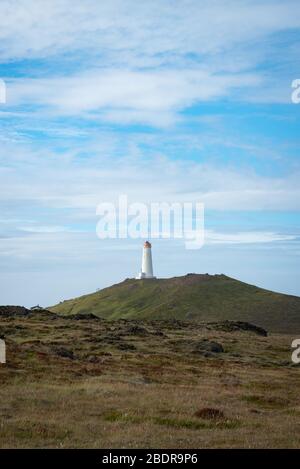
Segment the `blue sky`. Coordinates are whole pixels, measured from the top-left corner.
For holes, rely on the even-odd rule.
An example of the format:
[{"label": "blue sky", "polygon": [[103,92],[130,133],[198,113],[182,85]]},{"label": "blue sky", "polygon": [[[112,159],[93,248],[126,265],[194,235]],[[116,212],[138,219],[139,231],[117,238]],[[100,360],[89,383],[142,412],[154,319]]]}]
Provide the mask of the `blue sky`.
[{"label": "blue sky", "polygon": [[126,194],[131,202],[203,202],[205,207],[206,244],[197,251],[186,250],[182,240],[155,240],[153,244],[155,271],[158,276],[182,275],[188,272],[223,273],[269,289],[299,295],[300,225],[299,105],[291,102],[291,82],[300,76],[299,44],[300,40],[300,5],[298,1],[165,1],[27,0],[5,1],[0,2],[0,78],[6,83],[7,101],[0,105],[0,304],[47,305],[103,287],[135,275],[140,268],[141,240],[99,240],[96,235],[96,205],[102,202],[116,201],[120,194]]}]

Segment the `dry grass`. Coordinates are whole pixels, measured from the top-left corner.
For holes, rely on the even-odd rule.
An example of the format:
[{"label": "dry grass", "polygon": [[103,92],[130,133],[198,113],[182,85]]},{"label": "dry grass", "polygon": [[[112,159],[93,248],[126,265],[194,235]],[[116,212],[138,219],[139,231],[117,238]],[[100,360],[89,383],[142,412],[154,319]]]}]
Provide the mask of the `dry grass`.
[{"label": "dry grass", "polygon": [[224,420],[225,418],[224,412],[222,410],[213,408],[209,408],[205,407],[207,408],[203,408],[196,411],[194,415],[199,418],[203,419],[212,420]]},{"label": "dry grass", "polygon": [[[299,370],[289,364],[291,338],[287,336],[262,337],[244,332],[227,333],[207,330],[194,325],[172,328],[169,323],[157,325],[142,323],[148,332],[145,336],[126,334],[128,323],[120,322],[113,324],[102,321],[74,321],[61,319],[47,322],[38,315],[36,319],[0,319],[0,330],[5,332],[8,351],[8,364],[0,367],[0,448],[41,447],[142,448],[289,447],[300,447]],[[202,338],[217,341],[223,345],[225,352],[208,358],[191,352],[193,343]],[[74,359],[61,356],[61,348],[73,352]],[[163,336],[156,335],[158,328],[163,332]],[[126,343],[135,347],[127,350]]]}]

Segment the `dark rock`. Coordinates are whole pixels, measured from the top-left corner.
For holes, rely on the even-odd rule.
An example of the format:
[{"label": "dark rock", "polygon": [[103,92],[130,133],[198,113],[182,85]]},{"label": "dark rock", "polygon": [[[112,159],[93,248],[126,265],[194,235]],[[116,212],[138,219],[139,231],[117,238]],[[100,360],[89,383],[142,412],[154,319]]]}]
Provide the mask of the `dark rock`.
[{"label": "dark rock", "polygon": [[114,355],[110,352],[100,352],[101,354],[101,356],[107,357],[111,357]]},{"label": "dark rock", "polygon": [[193,318],[194,317],[194,313],[190,311],[186,313],[185,318],[186,319],[188,320]]},{"label": "dark rock", "polygon": [[132,350],[132,351],[136,350],[136,348],[133,344],[125,343],[127,342],[122,342],[117,345],[117,347],[118,349],[123,350],[130,350],[128,351]]},{"label": "dark rock", "polygon": [[91,336],[88,338],[88,342],[93,343],[99,343],[103,342],[103,337],[99,336]]},{"label": "dark rock", "polygon": [[103,342],[113,344],[111,343],[119,342],[121,340],[121,336],[117,334],[107,334],[107,335],[102,337],[102,340],[100,337],[98,342]]},{"label": "dark rock", "polygon": [[134,335],[145,336],[149,334],[148,330],[142,327],[138,326],[134,325],[136,326],[131,326],[126,329],[124,331],[126,335]]},{"label": "dark rock", "polygon": [[24,307],[20,306],[0,306],[0,316],[9,317],[13,317],[17,316],[22,317],[27,316],[31,314],[31,311],[28,309]]},{"label": "dark rock", "polygon": [[166,320],[165,323],[166,326],[172,329],[181,329],[185,327],[185,323],[182,321],[174,318],[172,319]]},{"label": "dark rock", "polygon": [[284,360],[284,361],[279,362],[278,365],[281,366],[285,367],[286,366],[291,366],[292,362],[288,360]]},{"label": "dark rock", "polygon": [[75,320],[91,320],[100,319],[95,314],[91,313],[78,313],[76,314],[67,316],[68,319]]},{"label": "dark rock", "polygon": [[[223,346],[220,344],[216,342],[207,340],[208,339],[203,339],[194,345],[193,352],[196,353],[206,354],[217,353],[223,353],[224,351]],[[209,356],[211,355],[206,355]]]},{"label": "dark rock", "polygon": [[33,318],[41,316],[44,316],[50,319],[55,319],[59,316],[43,308],[31,310],[26,308],[22,306],[11,306],[7,305],[9,306],[0,306],[0,317],[22,317],[27,318],[25,317]]},{"label": "dark rock", "polygon": [[68,358],[73,360],[75,358],[74,353],[72,350],[64,348],[65,347],[54,347],[53,349],[56,355],[57,355],[64,358]]},{"label": "dark rock", "polygon": [[93,363],[98,363],[102,360],[100,358],[94,355],[90,356],[87,359],[88,362]]},{"label": "dark rock", "polygon": [[165,337],[165,335],[162,331],[158,330],[155,330],[151,332],[151,334],[156,336]]},{"label": "dark rock", "polygon": [[258,335],[265,336],[267,336],[267,331],[261,327],[247,322],[239,321],[231,321],[228,320],[220,322],[215,322],[207,323],[208,328],[216,330],[220,330],[225,332],[244,331],[252,332]]}]

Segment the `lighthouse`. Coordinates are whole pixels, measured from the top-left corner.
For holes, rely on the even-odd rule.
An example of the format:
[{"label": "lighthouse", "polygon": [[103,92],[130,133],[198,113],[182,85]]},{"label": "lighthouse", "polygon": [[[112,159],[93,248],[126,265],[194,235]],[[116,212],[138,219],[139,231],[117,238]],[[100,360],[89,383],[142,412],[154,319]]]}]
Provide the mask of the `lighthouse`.
[{"label": "lighthouse", "polygon": [[155,278],[153,275],[153,267],[152,260],[151,243],[147,241],[146,241],[143,246],[142,262],[142,266],[141,271],[136,278],[139,279],[148,279]]}]

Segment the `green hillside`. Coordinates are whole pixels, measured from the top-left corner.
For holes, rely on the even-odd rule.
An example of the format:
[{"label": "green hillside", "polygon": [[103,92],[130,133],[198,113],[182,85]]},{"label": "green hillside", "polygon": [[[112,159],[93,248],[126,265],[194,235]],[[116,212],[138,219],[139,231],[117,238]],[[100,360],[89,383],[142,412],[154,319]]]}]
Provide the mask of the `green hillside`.
[{"label": "green hillside", "polygon": [[96,292],[73,299],[62,302],[48,309],[58,314],[67,315],[82,313],[86,314],[91,313],[103,318],[114,319],[126,318],[131,319],[187,319],[203,321],[236,320],[251,322],[273,332],[300,333],[300,298],[265,290],[239,281],[223,275],[189,274],[185,276],[163,279],[140,280],[128,279],[120,283]]}]

